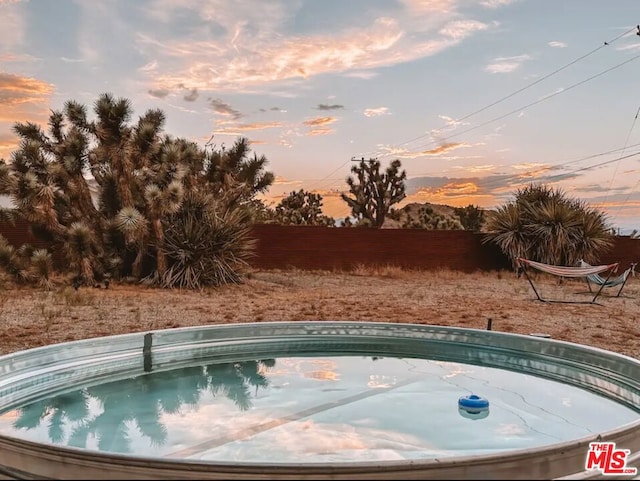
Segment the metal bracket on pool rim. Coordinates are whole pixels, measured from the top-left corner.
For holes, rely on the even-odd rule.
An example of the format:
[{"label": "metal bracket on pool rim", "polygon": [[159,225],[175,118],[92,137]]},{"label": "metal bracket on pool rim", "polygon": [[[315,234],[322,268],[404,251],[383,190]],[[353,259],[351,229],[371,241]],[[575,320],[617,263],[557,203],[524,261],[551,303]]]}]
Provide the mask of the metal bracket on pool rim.
[{"label": "metal bracket on pool rim", "polygon": [[152,339],[153,333],[148,333],[144,335],[143,352],[143,366],[145,372],[151,372],[152,368],[152,356],[151,351],[152,343]]}]

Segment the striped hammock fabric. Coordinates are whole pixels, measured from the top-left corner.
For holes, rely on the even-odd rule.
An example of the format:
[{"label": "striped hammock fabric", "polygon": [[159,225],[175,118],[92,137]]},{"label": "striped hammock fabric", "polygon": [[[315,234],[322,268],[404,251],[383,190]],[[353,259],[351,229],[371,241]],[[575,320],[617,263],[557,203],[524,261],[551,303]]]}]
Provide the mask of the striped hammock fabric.
[{"label": "striped hammock fabric", "polygon": [[[624,283],[632,272],[634,273],[635,264],[632,264],[624,273],[617,277],[613,279],[608,280],[604,278],[597,274],[588,275],[587,278],[590,281],[598,285],[602,285],[606,287],[614,287]],[[580,267],[593,267],[587,263],[580,259]]]},{"label": "striped hammock fabric", "polygon": [[619,263],[605,265],[582,267],[558,266],[546,264],[521,258],[516,259],[522,265],[530,266],[544,272],[558,276],[575,278],[591,276],[612,269],[617,269]]}]

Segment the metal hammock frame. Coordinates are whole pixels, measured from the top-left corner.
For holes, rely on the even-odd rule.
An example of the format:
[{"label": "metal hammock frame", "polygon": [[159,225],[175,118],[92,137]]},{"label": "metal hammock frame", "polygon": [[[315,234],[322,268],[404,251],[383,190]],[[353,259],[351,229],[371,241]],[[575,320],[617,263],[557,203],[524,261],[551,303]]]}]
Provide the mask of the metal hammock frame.
[{"label": "metal hammock frame", "polygon": [[[620,288],[615,296],[616,297],[620,297],[622,291],[627,282],[627,281],[630,276],[635,276],[635,268],[638,263],[631,263],[630,267],[624,271],[621,275],[613,279],[607,280],[603,278],[598,274],[587,275],[586,279],[590,293],[593,293],[591,283],[606,287],[615,287],[620,285]],[[581,259],[579,262],[581,267],[593,267]]]},{"label": "metal hammock frame", "polygon": [[[599,296],[613,273],[617,270],[619,263],[595,266],[583,267],[558,266],[546,264],[522,258],[517,258],[517,265],[521,268],[538,299],[543,302],[558,303],[589,304],[599,304],[595,301]],[[531,267],[544,272],[561,277],[582,278],[608,271],[608,275],[596,293],[591,301],[572,301],[544,299],[540,295],[527,271],[527,267]]]}]

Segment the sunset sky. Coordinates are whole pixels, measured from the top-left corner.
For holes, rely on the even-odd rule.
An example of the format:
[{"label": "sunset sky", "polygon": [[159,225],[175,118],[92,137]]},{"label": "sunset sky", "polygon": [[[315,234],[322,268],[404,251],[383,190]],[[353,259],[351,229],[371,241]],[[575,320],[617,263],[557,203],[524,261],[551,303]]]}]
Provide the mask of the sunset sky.
[{"label": "sunset sky", "polygon": [[548,182],[607,211],[613,226],[640,229],[640,122],[636,119],[640,106],[640,2],[636,0],[157,0],[0,0],[0,156],[8,160],[17,140],[11,130],[13,122],[29,120],[45,124],[50,109],[60,109],[66,100],[74,99],[91,106],[99,94],[106,92],[131,99],[136,115],[156,106],[167,112],[167,132],[205,144],[212,136],[216,146],[231,145],[238,136],[248,137],[256,154],[266,156],[277,180],[266,196],[274,202],[292,190],[305,189],[322,193],[327,213],[340,218],[350,213],[340,197],[354,157],[377,157],[384,166],[398,157],[407,173],[407,201],[495,207],[508,199],[516,188],[533,180]]}]

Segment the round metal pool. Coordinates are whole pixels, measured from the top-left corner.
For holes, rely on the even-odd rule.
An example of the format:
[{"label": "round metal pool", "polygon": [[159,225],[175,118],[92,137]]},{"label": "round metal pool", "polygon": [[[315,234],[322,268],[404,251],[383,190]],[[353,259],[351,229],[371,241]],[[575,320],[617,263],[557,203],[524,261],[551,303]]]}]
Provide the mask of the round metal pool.
[{"label": "round metal pool", "polygon": [[589,478],[606,476],[602,465],[586,469],[590,442],[614,442],[617,449],[627,450],[625,470],[640,466],[640,361],[611,352],[549,339],[488,331],[407,324],[340,322],[283,322],[199,327],[155,331],[52,345],[0,357],[0,478],[121,479],[511,479]]}]

